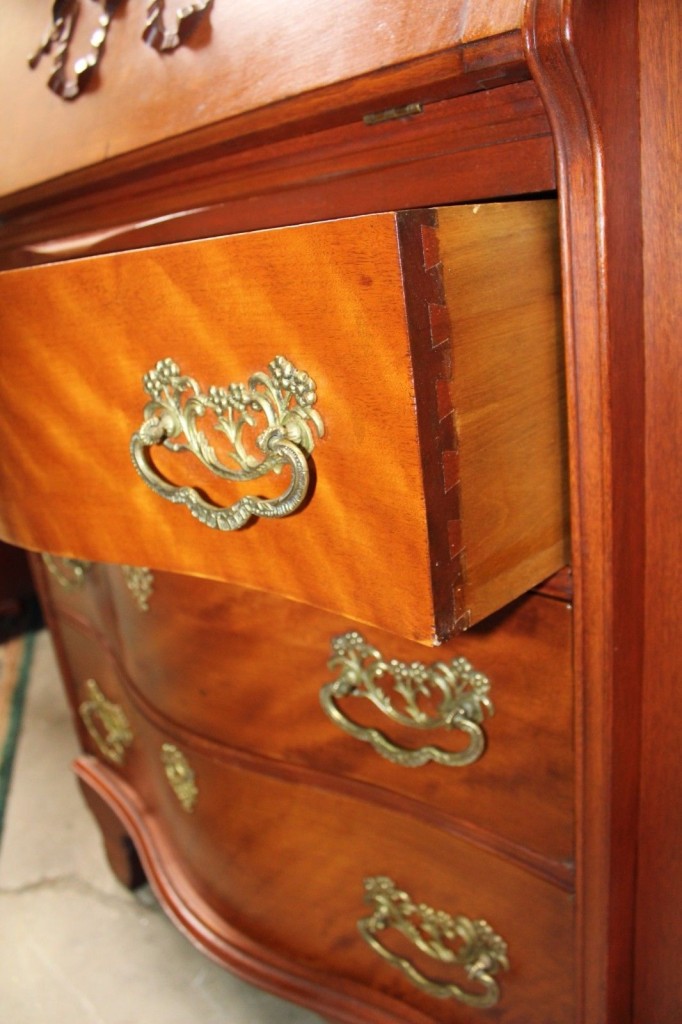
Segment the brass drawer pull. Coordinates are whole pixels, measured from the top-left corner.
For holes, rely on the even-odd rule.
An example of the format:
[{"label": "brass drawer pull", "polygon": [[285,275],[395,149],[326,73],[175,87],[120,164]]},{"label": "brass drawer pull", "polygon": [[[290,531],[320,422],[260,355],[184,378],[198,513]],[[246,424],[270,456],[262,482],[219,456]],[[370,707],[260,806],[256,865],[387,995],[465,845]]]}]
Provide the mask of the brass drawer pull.
[{"label": "brass drawer pull", "polygon": [[67,590],[74,590],[83,586],[87,575],[92,567],[92,563],[88,561],[56,557],[47,553],[42,553],[41,558],[47,569],[61,587]]},{"label": "brass drawer pull", "polygon": [[[320,692],[321,706],[330,719],[351,735],[370,744],[380,755],[397,764],[412,767],[421,766],[432,760],[442,765],[453,767],[471,764],[479,758],[485,749],[485,735],[481,726],[484,710],[492,715],[495,709],[489,697],[490,681],[485,675],[475,670],[465,658],[458,658],[428,666],[420,662],[408,664],[395,659],[388,661],[356,631],[332,639],[332,656],[328,662],[329,670],[339,672],[339,678],[323,686]],[[469,743],[463,751],[452,752],[430,745],[414,749],[403,748],[390,741],[380,730],[356,724],[342,712],[336,701],[345,697],[365,697],[395,723],[421,730],[439,728],[460,730],[468,735]],[[385,691],[390,685],[392,693]]]},{"label": "brass drawer pull", "polygon": [[171,787],[183,810],[189,813],[194,809],[198,795],[198,789],[195,782],[195,775],[185,755],[173,744],[166,742],[161,746],[161,759],[168,782]]},{"label": "brass drawer pull", "polygon": [[[360,919],[358,927],[363,938],[376,953],[403,972],[416,987],[430,995],[442,999],[454,999],[470,1007],[484,1009],[497,1005],[500,995],[499,986],[493,975],[509,967],[506,942],[483,920],[472,920],[462,915],[453,916],[423,904],[416,904],[406,892],[400,891],[389,877],[375,876],[364,879],[365,900],[373,909],[370,916]],[[464,988],[457,984],[431,980],[419,971],[410,960],[392,951],[380,941],[378,935],[391,928],[400,933],[421,952],[438,963],[462,968],[469,982],[482,990]]]},{"label": "brass drawer pull", "polygon": [[[144,421],[130,441],[133,463],[147,485],[160,496],[172,502],[185,504],[194,516],[209,527],[225,530],[237,530],[252,517],[285,517],[297,511],[307,495],[310,477],[307,457],[314,449],[315,435],[323,436],[324,426],[320,415],[313,407],[316,402],[315,384],[305,372],[298,370],[282,356],[277,356],[269,365],[269,372],[256,372],[246,384],[233,383],[225,387],[211,386],[205,394],[195,380],[182,374],[178,365],[171,359],[160,360],[143,378],[143,387],[152,398],[144,411]],[[161,445],[174,452],[189,451],[219,478],[238,482],[253,481],[271,473],[279,474],[286,465],[291,469],[291,480],[285,492],[277,498],[264,499],[251,495],[240,498],[232,506],[220,507],[208,501],[193,487],[172,485],[157,473],[148,456],[148,449],[154,445]],[[225,457],[231,462],[230,467],[221,461],[199,425],[202,421],[213,428],[218,437],[227,438],[231,448]],[[185,442],[174,441],[183,434]]]},{"label": "brass drawer pull", "polygon": [[133,735],[127,719],[121,707],[109,701],[104,695],[94,679],[88,679],[85,684],[89,699],[80,704],[79,713],[89,734],[95,742],[102,755],[110,762],[119,765],[124,763],[126,751],[133,741]]}]

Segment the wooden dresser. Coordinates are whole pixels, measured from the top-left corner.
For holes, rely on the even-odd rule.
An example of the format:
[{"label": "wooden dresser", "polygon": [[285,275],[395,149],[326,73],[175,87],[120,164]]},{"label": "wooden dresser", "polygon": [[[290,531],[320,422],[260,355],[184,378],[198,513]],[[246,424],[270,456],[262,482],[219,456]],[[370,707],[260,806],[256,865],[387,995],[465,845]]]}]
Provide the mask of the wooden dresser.
[{"label": "wooden dresser", "polygon": [[132,887],[146,877],[179,929],[229,969],[340,1024],[676,1024],[682,1017],[682,783],[676,739],[682,716],[678,611],[680,579],[679,153],[681,8],[671,0],[602,4],[581,0],[422,0],[229,4],[23,0],[0,10],[3,162],[0,169],[1,539],[29,550],[84,752],[74,766],[118,877]]}]

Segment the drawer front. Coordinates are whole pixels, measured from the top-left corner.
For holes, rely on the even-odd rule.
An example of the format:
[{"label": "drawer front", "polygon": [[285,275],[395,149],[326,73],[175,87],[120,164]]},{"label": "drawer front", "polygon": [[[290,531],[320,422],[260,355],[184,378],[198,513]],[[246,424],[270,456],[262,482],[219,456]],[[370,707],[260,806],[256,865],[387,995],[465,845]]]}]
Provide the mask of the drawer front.
[{"label": "drawer front", "polygon": [[39,555],[31,555],[34,572],[39,576],[46,591],[48,599],[56,612],[66,614],[94,627],[101,634],[111,633],[113,617],[109,592],[107,568],[97,563],[74,559],[67,559],[44,552]]},{"label": "drawer front", "polygon": [[[102,6],[78,0],[57,5],[27,0],[20,5],[3,4],[0,13],[0,31],[8,43],[0,71],[3,95],[13,97],[4,114],[3,130],[13,142],[3,160],[2,192],[8,193],[91,166],[109,158],[125,156],[128,167],[146,163],[153,143],[165,143],[162,156],[188,148],[203,128],[202,146],[244,133],[243,115],[259,109],[258,129],[283,125],[282,101],[293,101],[285,120],[301,118],[297,97],[354,78],[355,102],[381,110],[372,72],[447,51],[455,45],[520,30],[520,4],[507,0],[492,11],[471,12],[460,2],[455,18],[443,10],[439,0],[428,0],[415,18],[410,3],[394,0],[389,10],[373,3],[355,2],[340,20],[333,10],[309,0],[300,1],[294,18],[287,4],[269,3],[266,14],[257,4],[234,9],[232,5],[198,0],[185,5],[148,2],[130,7],[114,0],[107,5],[113,13],[103,42],[96,49],[91,40],[104,14]],[[66,17],[67,25],[47,52],[27,63],[54,29],[51,10]],[[87,55],[98,55],[98,73],[77,79],[74,66]],[[61,92],[83,89],[74,99],[63,101],[47,86],[50,79]],[[369,75],[364,101],[358,76]],[[177,22],[175,11],[198,12]],[[54,80],[63,61],[63,86]],[[176,194],[187,183],[181,179],[176,182]],[[177,97],[191,95],[191,102],[177,102]],[[75,8],[77,15],[73,32],[70,25]]]},{"label": "drawer front", "polygon": [[[420,801],[434,810],[556,861],[571,862],[573,857],[573,777],[571,647],[571,609],[561,602],[532,595],[434,652],[376,630],[362,628],[363,639],[381,655],[387,672],[377,677],[375,655],[361,660],[351,641],[340,658],[331,641],[355,629],[350,621],[263,594],[201,580],[156,574],[148,613],[136,612],[120,575],[112,569],[110,579],[125,667],[141,699],[176,725],[217,742],[330,774],[353,778]],[[408,705],[400,684],[417,688],[411,695],[433,724],[429,729],[405,712]],[[435,662],[456,667],[445,672],[411,671],[414,661],[428,670]],[[390,708],[368,699],[373,685],[390,698]],[[458,710],[457,699],[466,719],[448,726],[444,718]],[[345,698],[338,687],[345,675],[356,683]],[[476,675],[485,676],[489,685],[476,691]],[[391,673],[390,660],[398,659],[404,667]],[[357,678],[360,663],[367,665],[364,679]],[[376,743],[374,729],[390,742]]]},{"label": "drawer front", "polygon": [[[572,898],[506,862],[408,817],[340,793],[234,767],[198,753],[165,731],[158,732],[142,720],[138,724],[156,791],[151,811],[156,822],[160,821],[172,854],[167,863],[180,865],[181,889],[195,891],[225,922],[252,941],[289,958],[300,966],[369,986],[422,1011],[428,1020],[470,1022],[486,1018],[517,1024],[568,1024],[572,1019]],[[491,982],[468,978],[462,968],[424,955],[398,927],[395,915],[385,929],[371,920],[378,907],[371,894],[386,876],[417,903],[474,921],[484,920],[506,945],[509,969],[501,963]],[[406,975],[406,968],[385,956],[381,948],[413,965],[424,981],[456,986],[474,1000],[470,1007],[450,992],[435,996]]]},{"label": "drawer front", "polygon": [[567,557],[555,206],[549,201],[382,215],[145,250],[1,274],[0,303],[5,341],[2,398],[7,427],[0,470],[0,531],[22,546],[89,560],[112,561],[216,578],[280,594],[430,643],[483,618],[565,564]]},{"label": "drawer front", "polygon": [[62,659],[62,670],[74,713],[74,717],[83,748],[145,793],[144,759],[135,727],[135,712],[125,693],[115,661],[87,629],[68,619],[57,617],[52,626]]}]

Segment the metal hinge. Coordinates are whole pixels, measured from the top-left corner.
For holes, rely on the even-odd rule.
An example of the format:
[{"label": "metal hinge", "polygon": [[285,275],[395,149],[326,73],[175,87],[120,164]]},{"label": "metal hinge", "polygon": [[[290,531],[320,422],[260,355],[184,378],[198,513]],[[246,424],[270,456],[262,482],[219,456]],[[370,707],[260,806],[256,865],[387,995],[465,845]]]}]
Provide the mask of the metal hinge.
[{"label": "metal hinge", "polygon": [[363,122],[368,125],[376,125],[387,121],[415,116],[423,112],[423,107],[421,103],[415,102],[401,107],[395,107],[380,112],[372,113],[363,116]]}]

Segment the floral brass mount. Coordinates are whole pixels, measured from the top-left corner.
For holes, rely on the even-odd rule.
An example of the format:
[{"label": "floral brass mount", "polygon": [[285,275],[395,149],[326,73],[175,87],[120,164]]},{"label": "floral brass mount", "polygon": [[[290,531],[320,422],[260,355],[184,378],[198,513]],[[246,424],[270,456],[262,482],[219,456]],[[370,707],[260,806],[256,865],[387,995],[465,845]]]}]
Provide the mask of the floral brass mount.
[{"label": "floral brass mount", "polygon": [[149,611],[149,604],[154,588],[154,579],[153,574],[149,568],[145,567],[122,565],[121,570],[127,587],[141,612]]},{"label": "floral brass mount", "polygon": [[[509,968],[506,942],[483,920],[473,920],[462,915],[452,916],[447,913],[413,901],[407,893],[399,890],[390,878],[382,876],[365,878],[365,900],[373,909],[372,913],[358,922],[360,933],[370,947],[393,966],[401,970],[416,987],[435,998],[454,999],[472,1008],[485,1009],[498,1004],[500,991],[494,975]],[[439,964],[462,968],[471,986],[479,986],[480,992],[456,984],[430,980],[406,958],[392,951],[380,941],[379,935],[389,929],[396,930],[422,953]]]},{"label": "floral brass mount", "polygon": [[[211,386],[205,394],[194,379],[182,374],[179,366],[171,359],[160,360],[143,378],[143,385],[152,400],[145,408],[143,424],[130,440],[133,463],[145,482],[155,493],[172,502],[185,504],[193,516],[209,527],[221,530],[237,530],[252,517],[280,518],[290,515],[300,507],[308,493],[310,474],[307,458],[314,448],[315,435],[324,436],[324,423],[314,407],[316,400],[315,384],[306,372],[298,370],[284,357],[278,356],[268,365],[269,372],[256,372],[246,384],[232,383],[225,387]],[[279,474],[286,465],[291,469],[291,480],[283,494],[270,500],[247,494],[228,507],[215,506],[191,486],[174,486],[159,475],[149,459],[148,450],[155,445],[161,445],[173,452],[191,452],[213,473],[221,479],[243,483],[255,480],[271,473]],[[226,456],[234,465],[229,466],[219,459],[200,426],[201,422],[210,423],[217,434],[228,439],[230,449]],[[186,443],[173,440],[184,435]]]},{"label": "floral brass mount", "polygon": [[[81,8],[81,0],[53,0],[50,23],[37,49],[28,59],[29,68],[34,69],[43,57],[54,49],[53,67],[47,83],[50,89],[65,100],[73,100],[83,91],[101,61],[112,19],[119,8],[123,7],[127,0],[95,0],[102,8],[95,29],[90,38],[90,52],[74,61],[72,79],[67,76],[67,63],[70,44]],[[146,44],[161,52],[171,51],[187,40],[201,15],[211,6],[213,0],[196,0],[177,9],[173,28],[167,28],[164,21],[165,0],[148,0],[146,18],[142,39]]]},{"label": "floral brass mount", "polygon": [[79,713],[88,732],[105,758],[116,765],[123,764],[127,748],[131,745],[134,738],[123,709],[107,699],[94,679],[88,679],[85,684],[88,699],[80,704]]},{"label": "floral brass mount", "polygon": [[92,563],[88,561],[54,556],[48,553],[42,553],[41,557],[45,566],[61,587],[67,590],[74,590],[83,587],[87,575],[92,568]]},{"label": "floral brass mount", "polygon": [[[330,719],[351,735],[370,744],[382,756],[399,765],[417,767],[432,761],[450,767],[464,766],[475,762],[485,750],[485,736],[481,726],[484,710],[493,715],[494,707],[489,697],[490,681],[484,674],[477,671],[462,657],[428,666],[420,662],[408,664],[395,659],[387,660],[357,632],[353,631],[331,639],[332,655],[328,662],[329,669],[340,673],[338,678],[321,688],[320,699],[323,709]],[[359,725],[342,713],[337,701],[346,697],[366,698],[396,724],[421,730],[458,729],[468,735],[469,743],[463,751],[447,751],[431,744],[410,750],[396,745],[379,730]],[[392,694],[385,692],[386,683],[392,684]]]},{"label": "floral brass mount", "polygon": [[198,795],[198,789],[195,782],[195,775],[185,755],[173,744],[166,742],[161,746],[161,759],[168,782],[183,810],[189,814],[193,811]]}]

